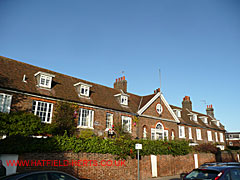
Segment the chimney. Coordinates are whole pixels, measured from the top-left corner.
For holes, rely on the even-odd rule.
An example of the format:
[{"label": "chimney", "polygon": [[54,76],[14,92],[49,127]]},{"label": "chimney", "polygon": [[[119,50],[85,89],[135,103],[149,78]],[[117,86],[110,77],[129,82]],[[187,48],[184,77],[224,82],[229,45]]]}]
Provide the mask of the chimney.
[{"label": "chimney", "polygon": [[117,89],[119,89],[124,90],[122,91],[126,93],[127,91],[127,81],[125,80],[125,76],[122,77],[117,79],[116,80],[114,84],[114,88]]},{"label": "chimney", "polygon": [[212,103],[211,105],[207,105],[207,107],[206,111],[207,115],[212,116],[210,117],[214,118],[214,110],[212,106]]},{"label": "chimney", "polygon": [[154,94],[158,94],[156,93],[160,92],[160,88],[159,88],[155,90],[154,89]]},{"label": "chimney", "polygon": [[189,109],[187,110],[192,111],[192,103],[189,96],[185,96],[183,99],[182,104],[182,108],[185,109]]}]

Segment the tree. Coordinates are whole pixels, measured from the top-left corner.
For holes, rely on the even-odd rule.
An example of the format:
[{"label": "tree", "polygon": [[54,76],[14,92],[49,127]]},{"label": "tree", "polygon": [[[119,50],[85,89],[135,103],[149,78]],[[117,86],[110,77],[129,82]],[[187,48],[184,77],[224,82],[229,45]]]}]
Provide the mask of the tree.
[{"label": "tree", "polygon": [[55,135],[64,135],[64,134],[66,130],[68,135],[72,135],[75,133],[76,127],[74,112],[75,108],[73,104],[68,103],[64,102],[58,102],[56,108],[54,115],[52,126],[52,134]]}]

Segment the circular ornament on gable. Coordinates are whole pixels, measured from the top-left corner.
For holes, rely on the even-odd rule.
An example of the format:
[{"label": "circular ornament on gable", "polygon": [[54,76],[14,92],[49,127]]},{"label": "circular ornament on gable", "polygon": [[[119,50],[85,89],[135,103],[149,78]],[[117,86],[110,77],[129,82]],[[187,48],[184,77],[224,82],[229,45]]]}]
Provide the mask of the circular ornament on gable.
[{"label": "circular ornament on gable", "polygon": [[156,110],[158,114],[161,114],[163,112],[163,108],[161,104],[159,102],[156,106]]}]

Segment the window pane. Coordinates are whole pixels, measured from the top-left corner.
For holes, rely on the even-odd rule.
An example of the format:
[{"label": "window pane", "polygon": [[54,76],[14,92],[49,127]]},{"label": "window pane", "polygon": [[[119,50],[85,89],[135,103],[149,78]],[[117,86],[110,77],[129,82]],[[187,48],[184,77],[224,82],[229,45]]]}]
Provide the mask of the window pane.
[{"label": "window pane", "polygon": [[[45,102],[37,101],[33,101],[33,105],[32,112],[38,116],[40,117],[42,122],[51,122],[51,120],[52,108],[53,104]],[[37,109],[36,107],[37,105]]]}]

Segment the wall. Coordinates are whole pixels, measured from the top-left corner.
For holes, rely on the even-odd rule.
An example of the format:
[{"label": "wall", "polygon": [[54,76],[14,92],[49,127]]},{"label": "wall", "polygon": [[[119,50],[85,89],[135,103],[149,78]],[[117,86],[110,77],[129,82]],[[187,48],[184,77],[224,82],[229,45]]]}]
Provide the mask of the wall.
[{"label": "wall", "polygon": [[[57,165],[58,165],[58,160],[60,160],[62,165],[64,164],[63,160],[71,162],[77,160],[92,160],[92,162],[89,161],[83,165],[83,161],[78,164],[66,166],[56,166],[52,164],[48,166],[43,166],[43,167],[34,165],[29,167],[24,166],[18,166],[17,171],[21,172],[28,170],[41,170],[50,169],[64,171],[78,177],[84,178],[88,178],[92,180],[98,180],[102,179],[107,180],[117,179],[128,180],[137,179],[137,160],[135,159],[122,160],[122,164],[120,163],[121,161],[115,161],[116,156],[108,154],[81,153],[80,153],[67,153],[31,153],[23,154],[19,156],[19,160],[57,160]],[[180,174],[184,172],[188,172],[195,168],[193,154],[189,154],[184,156],[160,155],[157,156],[157,165],[158,177],[165,176],[175,175]],[[152,177],[151,164],[151,160],[150,156],[141,157],[140,164],[140,176],[142,180],[146,180]],[[198,166],[206,162],[215,162],[215,155],[208,153],[202,153],[198,155]],[[237,161],[237,154],[230,154],[222,151],[222,160],[226,162],[229,161]],[[106,164],[108,160],[108,165]],[[111,161],[113,163],[111,166]]]}]

